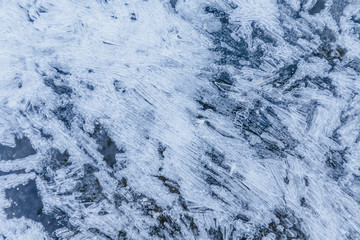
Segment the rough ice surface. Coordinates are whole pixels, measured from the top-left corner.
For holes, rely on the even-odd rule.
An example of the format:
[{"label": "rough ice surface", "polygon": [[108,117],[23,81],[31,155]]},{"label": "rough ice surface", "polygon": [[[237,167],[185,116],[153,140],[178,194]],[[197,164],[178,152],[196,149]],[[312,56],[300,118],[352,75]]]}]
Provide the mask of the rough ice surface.
[{"label": "rough ice surface", "polygon": [[360,1],[354,0],[113,0],[20,0],[0,1],[0,239],[131,239],[272,240],[299,239],[322,240],[360,239]]}]

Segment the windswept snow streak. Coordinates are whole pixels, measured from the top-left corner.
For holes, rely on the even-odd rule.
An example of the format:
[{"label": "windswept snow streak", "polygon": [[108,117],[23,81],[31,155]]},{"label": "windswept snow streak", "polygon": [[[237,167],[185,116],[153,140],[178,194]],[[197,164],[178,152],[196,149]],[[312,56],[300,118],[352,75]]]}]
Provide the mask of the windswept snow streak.
[{"label": "windswept snow streak", "polygon": [[82,1],[68,0],[0,1],[0,239],[239,239],[243,240],[278,239],[360,239],[360,95],[359,75],[360,71],[360,2],[347,0],[218,0],[202,1],[180,0]]}]

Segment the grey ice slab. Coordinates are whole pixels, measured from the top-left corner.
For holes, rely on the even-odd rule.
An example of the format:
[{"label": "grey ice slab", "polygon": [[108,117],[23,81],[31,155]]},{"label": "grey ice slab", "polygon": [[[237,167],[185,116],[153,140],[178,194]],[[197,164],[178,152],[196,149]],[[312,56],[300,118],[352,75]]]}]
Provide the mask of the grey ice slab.
[{"label": "grey ice slab", "polygon": [[23,137],[21,138],[15,137],[15,147],[11,147],[0,144],[0,160],[11,160],[28,157],[28,156],[36,154],[35,150],[32,146],[30,141],[27,137]]},{"label": "grey ice slab", "polygon": [[40,223],[44,226],[44,228],[47,232],[51,233],[63,226],[57,219],[43,212],[43,203],[38,191],[35,180],[31,180],[26,184],[17,186],[13,188],[7,189],[5,191],[6,198],[11,201],[11,206],[4,210],[8,218],[19,218],[24,217]]},{"label": "grey ice slab", "polygon": [[325,7],[325,5],[326,1],[324,0],[318,0],[313,7],[309,10],[309,14],[312,15],[316,14],[322,11]]}]

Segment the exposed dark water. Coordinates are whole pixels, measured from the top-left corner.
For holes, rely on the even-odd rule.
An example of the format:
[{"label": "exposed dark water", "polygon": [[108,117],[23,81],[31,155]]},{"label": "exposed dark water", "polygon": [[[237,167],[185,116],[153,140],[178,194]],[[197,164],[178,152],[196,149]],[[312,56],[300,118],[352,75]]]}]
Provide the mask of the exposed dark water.
[{"label": "exposed dark water", "polygon": [[36,154],[36,152],[32,146],[31,143],[30,139],[26,137],[19,138],[15,135],[15,147],[11,147],[0,144],[0,160],[12,160],[27,157]]},{"label": "exposed dark water", "polygon": [[40,196],[39,197],[38,189],[34,180],[30,180],[28,183],[19,185],[13,188],[10,188],[5,191],[5,195],[7,199],[11,201],[11,206],[4,210],[8,218],[19,218],[24,217],[33,220],[42,224],[45,230],[51,234],[53,232],[57,229],[63,226],[59,220],[49,215],[44,212],[44,206]]}]

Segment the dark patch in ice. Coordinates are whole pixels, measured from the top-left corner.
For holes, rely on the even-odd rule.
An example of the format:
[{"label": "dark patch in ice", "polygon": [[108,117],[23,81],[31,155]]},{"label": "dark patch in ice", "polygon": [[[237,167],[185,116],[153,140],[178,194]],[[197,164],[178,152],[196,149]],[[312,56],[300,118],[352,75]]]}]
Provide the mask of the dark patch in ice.
[{"label": "dark patch in ice", "polygon": [[340,20],[340,17],[343,16],[343,12],[345,8],[349,3],[349,1],[347,0],[334,0],[332,5],[330,9],[330,12],[336,22],[339,24]]},{"label": "dark patch in ice", "polygon": [[306,187],[308,187],[310,184],[308,177],[304,177],[304,182]]},{"label": "dark patch in ice", "polygon": [[337,180],[345,174],[345,166],[344,166],[347,162],[346,158],[345,157],[347,149],[346,147],[345,149],[341,150],[331,150],[327,153],[326,160],[326,165],[330,168],[329,175],[332,178],[337,181]]},{"label": "dark patch in ice", "polygon": [[[228,192],[232,192],[231,191],[225,184],[227,183],[221,180],[223,180],[219,174],[212,168],[209,165],[205,164],[204,167],[203,177],[206,183],[211,186],[211,185],[220,187],[221,188],[228,191]],[[217,196],[213,191],[213,196]]]},{"label": "dark patch in ice", "polygon": [[29,22],[33,23],[36,18],[33,16],[31,16],[28,12],[27,14],[27,18]]},{"label": "dark patch in ice", "polygon": [[236,222],[236,220],[240,220],[245,223],[250,221],[250,218],[247,216],[243,214],[237,214],[234,219]]},{"label": "dark patch in ice", "polygon": [[103,159],[107,164],[109,167],[113,168],[116,163],[116,154],[125,152],[124,149],[118,149],[115,143],[108,135],[104,128],[99,124],[95,124],[95,126],[94,133],[90,135],[93,139],[94,138],[99,146],[98,151],[103,155]]},{"label": "dark patch in ice", "polygon": [[180,189],[179,191],[180,187],[179,184],[173,180],[172,180],[160,175],[161,176],[157,176],[158,179],[162,181],[165,187],[167,187],[170,193],[174,193],[180,195]]},{"label": "dark patch in ice", "polygon": [[30,14],[29,10],[27,10],[27,18],[29,22],[34,23],[34,22],[37,18],[35,16],[31,15]]},{"label": "dark patch in ice", "polygon": [[[226,64],[232,65],[239,68],[239,60],[249,60],[248,44],[242,37],[238,36],[236,41],[231,35],[233,31],[229,27],[229,15],[223,11],[211,6],[206,6],[204,11],[209,14],[213,14],[217,18],[218,18],[222,25],[221,29],[218,31],[209,33],[214,37],[213,42],[215,47],[210,50],[220,53],[221,58],[217,63],[221,65],[228,65]],[[221,43],[226,43],[225,45]]]},{"label": "dark patch in ice", "polygon": [[45,133],[43,129],[38,130],[40,131],[41,138],[42,137],[46,139],[49,139],[53,137],[51,134]]},{"label": "dark patch in ice", "polygon": [[303,78],[295,81],[288,87],[283,91],[286,92],[291,92],[296,89],[306,88],[310,88],[317,89],[323,91],[328,91],[334,95],[335,96],[337,95],[337,91],[335,86],[332,83],[332,82],[331,78],[327,77],[316,77],[312,78],[308,76],[307,76]]},{"label": "dark patch in ice", "polygon": [[65,70],[59,66],[50,66],[55,69],[58,74],[65,75],[71,75],[71,73],[70,72]]},{"label": "dark patch in ice", "polygon": [[287,175],[284,179],[283,179],[285,184],[289,184],[289,179]]},{"label": "dark patch in ice", "polygon": [[46,7],[41,6],[38,8],[38,12],[41,13],[47,13],[48,11],[48,9],[44,8]]},{"label": "dark patch in ice", "polygon": [[20,170],[18,170],[10,171],[6,172],[0,171],[0,176],[8,175],[13,174],[17,174],[15,175],[22,174],[26,173],[24,169]]},{"label": "dark patch in ice", "polygon": [[135,193],[133,196],[135,201],[139,201],[137,202],[140,203],[139,207],[143,214],[149,216],[153,216],[155,212],[156,213],[160,213],[164,211],[163,210],[156,202],[156,200],[149,198],[142,194]]},{"label": "dark patch in ice", "polygon": [[[282,209],[280,210],[276,210],[275,213],[276,218],[265,227],[262,227],[258,229],[256,234],[249,239],[261,240],[270,234],[275,235],[276,239],[285,239],[289,240],[296,239],[300,239],[305,240],[309,238],[304,232],[301,225],[302,220],[295,217],[295,216],[290,210],[286,209]],[[251,236],[246,236],[249,237]]]},{"label": "dark patch in ice", "polygon": [[304,207],[308,206],[306,202],[305,196],[304,198],[303,196],[300,200],[300,206]]},{"label": "dark patch in ice", "polygon": [[331,138],[332,139],[339,144],[341,144],[341,140],[340,139],[341,135],[339,131],[348,121],[350,118],[351,117],[347,114],[348,110],[347,108],[346,110],[342,110],[340,116],[340,125],[337,126],[333,131]]},{"label": "dark patch in ice", "polygon": [[157,226],[152,226],[150,229],[150,235],[152,236],[156,236],[165,240],[167,236],[176,237],[178,238],[182,236],[181,231],[181,226],[177,224],[175,220],[172,219],[170,215],[164,214],[162,213],[156,218],[158,222]]},{"label": "dark patch in ice", "polygon": [[232,78],[230,77],[229,73],[225,72],[222,72],[216,76],[215,77],[214,83],[216,87],[217,87],[219,91],[225,91],[223,92],[229,91],[231,90],[231,86],[232,86],[234,82]]},{"label": "dark patch in ice", "polygon": [[73,119],[75,116],[74,112],[73,111],[74,105],[70,103],[67,103],[66,105],[58,107],[57,109],[52,112],[57,116],[57,117],[59,120],[63,122],[66,127],[66,128],[70,129],[73,121]]},{"label": "dark patch in ice", "polygon": [[208,121],[205,121],[205,124],[212,129],[221,135],[225,137],[231,138],[235,138],[231,135],[226,133],[225,132],[218,129],[212,124]]},{"label": "dark patch in ice", "polygon": [[[235,124],[238,126],[242,126],[244,137],[248,140],[251,145],[257,149],[257,152],[260,157],[266,157],[270,156],[277,157],[284,157],[296,147],[298,143],[291,135],[287,128],[277,116],[272,107],[269,106],[265,107],[259,100],[255,104],[254,108],[249,111],[248,118],[241,123]],[[251,134],[258,136],[261,140],[261,142],[251,143]],[[263,136],[265,132],[270,138]]]},{"label": "dark patch in ice", "polygon": [[[290,44],[295,46],[298,45],[298,40],[302,38],[305,38],[304,33],[303,33],[299,31],[295,31],[293,27],[290,25],[291,26],[285,25],[283,25],[282,28],[284,35],[283,39]],[[286,23],[286,21],[284,20],[282,20],[282,23]]]},{"label": "dark patch in ice", "polygon": [[127,240],[130,238],[127,238],[127,232],[124,230],[120,230],[118,233],[117,239],[120,240]]},{"label": "dark patch in ice", "polygon": [[135,191],[130,189],[129,191],[126,191],[126,194],[119,193],[115,193],[114,195],[115,205],[116,207],[120,207],[123,203],[132,203],[134,208],[135,208],[141,211],[143,215],[148,216],[153,216],[155,212],[156,213],[160,213],[164,210],[159,206],[158,205],[155,200],[147,197],[143,194],[136,193]]},{"label": "dark patch in ice", "polygon": [[104,210],[100,210],[98,213],[99,217],[100,216],[108,215],[109,213],[108,212]]},{"label": "dark patch in ice", "polygon": [[228,96],[226,92],[220,91],[214,88],[213,91],[205,91],[199,92],[196,100],[202,107],[201,111],[202,110],[207,110],[209,109],[221,115],[235,117],[236,113],[235,114],[234,109],[238,107],[241,103],[240,103],[228,98]]},{"label": "dark patch in ice", "polygon": [[325,7],[325,5],[326,1],[324,0],[317,0],[317,1],[313,7],[308,11],[310,15],[314,15],[322,11]]},{"label": "dark patch in ice", "polygon": [[44,107],[44,103],[42,102],[38,105],[35,105],[30,102],[27,104],[26,111],[24,114],[24,112],[21,109],[20,112],[23,116],[26,116],[26,114],[25,113],[27,113],[27,112],[32,113],[40,113],[41,106],[39,106],[39,105],[43,105]]},{"label": "dark patch in ice", "polygon": [[336,95],[336,88],[332,83],[332,82],[331,78],[325,77],[317,77],[313,78],[306,78],[305,82],[308,82],[312,84],[318,88],[320,90],[327,90]]},{"label": "dark patch in ice", "polygon": [[109,45],[113,45],[115,44],[105,41],[101,41],[104,43],[102,44]]},{"label": "dark patch in ice", "polygon": [[217,83],[220,83],[224,84],[231,85],[233,84],[233,80],[231,78],[229,73],[225,72],[221,72],[215,79],[216,84]]},{"label": "dark patch in ice", "polygon": [[283,67],[278,70],[279,77],[274,81],[271,83],[273,83],[273,87],[282,87],[287,84],[289,80],[293,77],[297,70],[297,63],[295,63]]},{"label": "dark patch in ice", "polygon": [[32,146],[30,140],[26,137],[19,138],[15,135],[15,147],[11,147],[0,144],[0,160],[11,160],[28,157],[28,156],[36,154],[36,152]]},{"label": "dark patch in ice", "polygon": [[101,236],[99,237],[103,238],[112,240],[113,238],[110,236],[101,231],[97,228],[89,228],[88,231],[97,235],[97,236]]},{"label": "dark patch in ice", "polygon": [[120,82],[122,81],[116,80],[115,79],[113,83],[115,90],[119,92],[120,90],[123,94],[124,92],[125,94],[126,90],[122,83]]},{"label": "dark patch in ice", "polygon": [[241,103],[236,107],[234,108],[232,112],[234,116],[234,124],[241,127],[244,122],[248,117],[249,113],[249,106],[246,105],[248,104],[241,104]]},{"label": "dark patch in ice", "polygon": [[217,228],[212,228],[212,227],[207,231],[208,235],[211,238],[209,239],[216,240],[224,240],[224,235],[219,225]]},{"label": "dark patch in ice", "polygon": [[24,217],[40,223],[44,226],[44,228],[47,232],[52,233],[56,230],[64,226],[62,222],[57,220],[55,217],[48,215],[43,212],[43,204],[40,196],[39,195],[35,180],[30,180],[27,184],[19,185],[14,188],[6,189],[5,194],[7,199],[11,200],[11,207],[4,209],[5,213],[7,214],[7,218],[19,218]]},{"label": "dark patch in ice", "polygon": [[113,196],[115,207],[121,207],[124,203],[128,204],[131,203],[131,207],[138,210],[142,212],[143,215],[153,217],[154,215],[155,214],[163,212],[163,209],[159,206],[158,205],[155,200],[142,194],[137,192],[129,186],[127,182],[125,182],[125,186],[123,181],[119,181],[118,187],[118,191],[115,192]]},{"label": "dark patch in ice", "polygon": [[216,63],[220,65],[231,65],[238,69],[243,67],[242,61],[248,64],[252,67],[257,68],[261,65],[263,57],[266,51],[266,45],[271,44],[272,46],[276,46],[276,39],[267,31],[258,24],[254,22],[252,24],[252,29],[253,29],[251,37],[254,39],[256,38],[261,40],[263,43],[250,49],[248,44],[244,37],[237,33],[232,32],[236,27],[229,23],[229,14],[212,6],[208,6],[204,9],[206,13],[211,14],[219,20],[221,24],[221,29],[217,31],[209,33],[213,36],[213,43],[215,47],[209,49],[216,52],[219,54],[220,58]]},{"label": "dark patch in ice", "polygon": [[137,19],[135,13],[131,13],[131,17],[129,18],[133,21],[136,21]]},{"label": "dark patch in ice", "polygon": [[93,203],[97,203],[103,199],[104,199],[104,196],[102,192],[102,188],[98,178],[93,174],[99,170],[93,166],[89,164],[85,164],[84,167],[84,174],[83,176],[77,184],[75,188],[75,191],[81,192],[81,196],[79,198],[84,204],[85,202],[87,206]]},{"label": "dark patch in ice", "polygon": [[259,100],[256,104],[254,108],[249,111],[248,119],[244,119],[244,122],[238,124],[239,126],[242,125],[244,130],[252,133],[258,136],[262,136],[261,135],[266,129],[271,127],[271,123],[267,118],[265,114],[266,113],[261,110],[261,105],[262,105]]},{"label": "dark patch in ice", "polygon": [[230,15],[225,12],[221,10],[217,9],[214,7],[210,6],[206,6],[204,10],[205,10],[206,14],[207,13],[213,14],[216,18],[219,18],[221,23],[226,24],[228,23],[229,16]]},{"label": "dark patch in ice", "polygon": [[185,215],[182,215],[180,219],[183,224],[189,229],[190,229],[195,236],[199,236],[199,231],[198,227],[195,222],[193,217],[192,217],[187,214],[183,214]]},{"label": "dark patch in ice", "polygon": [[159,143],[158,150],[158,152],[161,158],[165,158],[165,157],[164,153],[167,147],[161,143]]},{"label": "dark patch in ice", "polygon": [[320,46],[314,53],[314,57],[315,56],[326,59],[332,66],[335,66],[336,65],[336,61],[342,61],[344,57],[347,52],[347,50],[339,46],[335,46],[330,44],[325,43],[321,45]]},{"label": "dark patch in ice", "polygon": [[127,179],[124,177],[122,177],[119,181],[119,187],[127,187],[128,186]]},{"label": "dark patch in ice", "polygon": [[347,177],[347,181],[341,184],[342,190],[346,193],[351,197],[360,205],[360,197],[359,193],[360,189],[360,175],[353,174],[345,176]]},{"label": "dark patch in ice", "polygon": [[352,16],[351,18],[351,22],[352,21],[355,23],[360,24],[360,17],[356,16]]},{"label": "dark patch in ice", "polygon": [[61,95],[65,94],[69,96],[73,93],[73,91],[70,87],[63,85],[57,85],[54,83],[54,79],[50,78],[45,78],[44,82],[46,86],[52,88],[52,89],[56,94]]},{"label": "dark patch in ice", "polygon": [[[263,45],[260,45],[256,47],[255,51],[252,51],[250,56],[252,57],[249,59],[251,62],[251,67],[256,68],[258,68],[261,64],[263,62],[262,58],[265,54],[265,49],[267,48]],[[240,64],[238,67],[241,66]]]},{"label": "dark patch in ice", "polygon": [[49,150],[49,159],[50,160],[46,161],[47,166],[48,166],[54,170],[56,170],[60,169],[64,167],[70,166],[72,164],[69,160],[70,156],[67,150],[66,150],[62,153],[57,149],[55,148],[53,148]]},{"label": "dark patch in ice", "polygon": [[202,101],[203,100],[197,100],[198,103],[202,106],[202,110],[211,110],[216,111],[216,107],[213,106],[207,103]]},{"label": "dark patch in ice", "polygon": [[325,44],[329,44],[336,41],[336,36],[335,34],[331,29],[326,26],[325,26],[323,30],[318,32],[318,34],[320,38],[321,41]]},{"label": "dark patch in ice", "polygon": [[272,111],[272,108],[276,106],[281,107],[282,107],[287,110],[287,108],[289,105],[289,103],[276,96],[270,94],[264,93],[262,93],[261,97],[265,100],[264,103],[268,103],[272,104],[268,110]]},{"label": "dark patch in ice", "polygon": [[305,115],[306,129],[307,130],[309,130],[311,127],[312,126],[314,117],[316,113],[316,111],[319,105],[317,101],[313,100],[310,100],[309,104],[301,106],[299,109],[299,111],[304,117]]},{"label": "dark patch in ice", "polygon": [[170,0],[170,3],[173,8],[177,7],[176,6],[177,0]]},{"label": "dark patch in ice", "polygon": [[183,209],[183,210],[188,211],[189,211],[188,204],[187,202],[182,195],[179,194],[178,201],[178,202]]},{"label": "dark patch in ice", "polygon": [[210,158],[211,162],[215,164],[225,170],[230,171],[230,167],[229,166],[225,164],[225,155],[218,151],[214,148],[212,148],[211,151],[208,151],[204,154]]},{"label": "dark patch in ice", "polygon": [[252,22],[251,25],[252,29],[252,33],[251,36],[253,39],[257,38],[261,40],[265,43],[271,44],[275,44],[276,42],[276,41],[265,29],[260,27],[256,22]]},{"label": "dark patch in ice", "polygon": [[310,100],[310,103],[307,107],[307,109],[305,113],[306,114],[306,118],[307,130],[309,130],[312,125],[313,119],[317,109],[318,105],[318,103],[317,102],[312,100],[311,102]]},{"label": "dark patch in ice", "polygon": [[345,67],[347,67],[351,68],[358,73],[360,73],[360,59],[358,58],[354,58],[346,64]]},{"label": "dark patch in ice", "polygon": [[[232,31],[226,27],[222,27],[220,31],[214,32],[212,34],[215,38],[214,40],[215,48],[210,49],[221,54],[221,58],[217,63],[221,65],[232,65],[235,67],[239,68],[241,59],[246,61],[250,59],[247,42],[241,37],[237,40],[233,39],[231,36]],[[226,41],[226,45],[221,44]]]},{"label": "dark patch in ice", "polygon": [[[210,191],[210,195],[213,199],[221,201],[223,204],[227,204],[228,206],[228,203],[225,197],[224,196],[220,196],[219,194],[212,190]],[[230,190],[228,189],[227,189],[228,191]]]},{"label": "dark patch in ice", "polygon": [[86,86],[89,90],[93,91],[95,89],[93,85],[89,84],[86,84]]},{"label": "dark patch in ice", "polygon": [[[296,10],[289,4],[287,0],[277,0],[278,5],[280,12],[284,14],[284,15],[288,15],[290,17],[294,19],[298,19],[301,18],[301,17],[300,13],[302,8],[303,10],[303,2],[300,2],[300,10]],[[281,15],[279,16],[280,20],[283,20]]]}]

